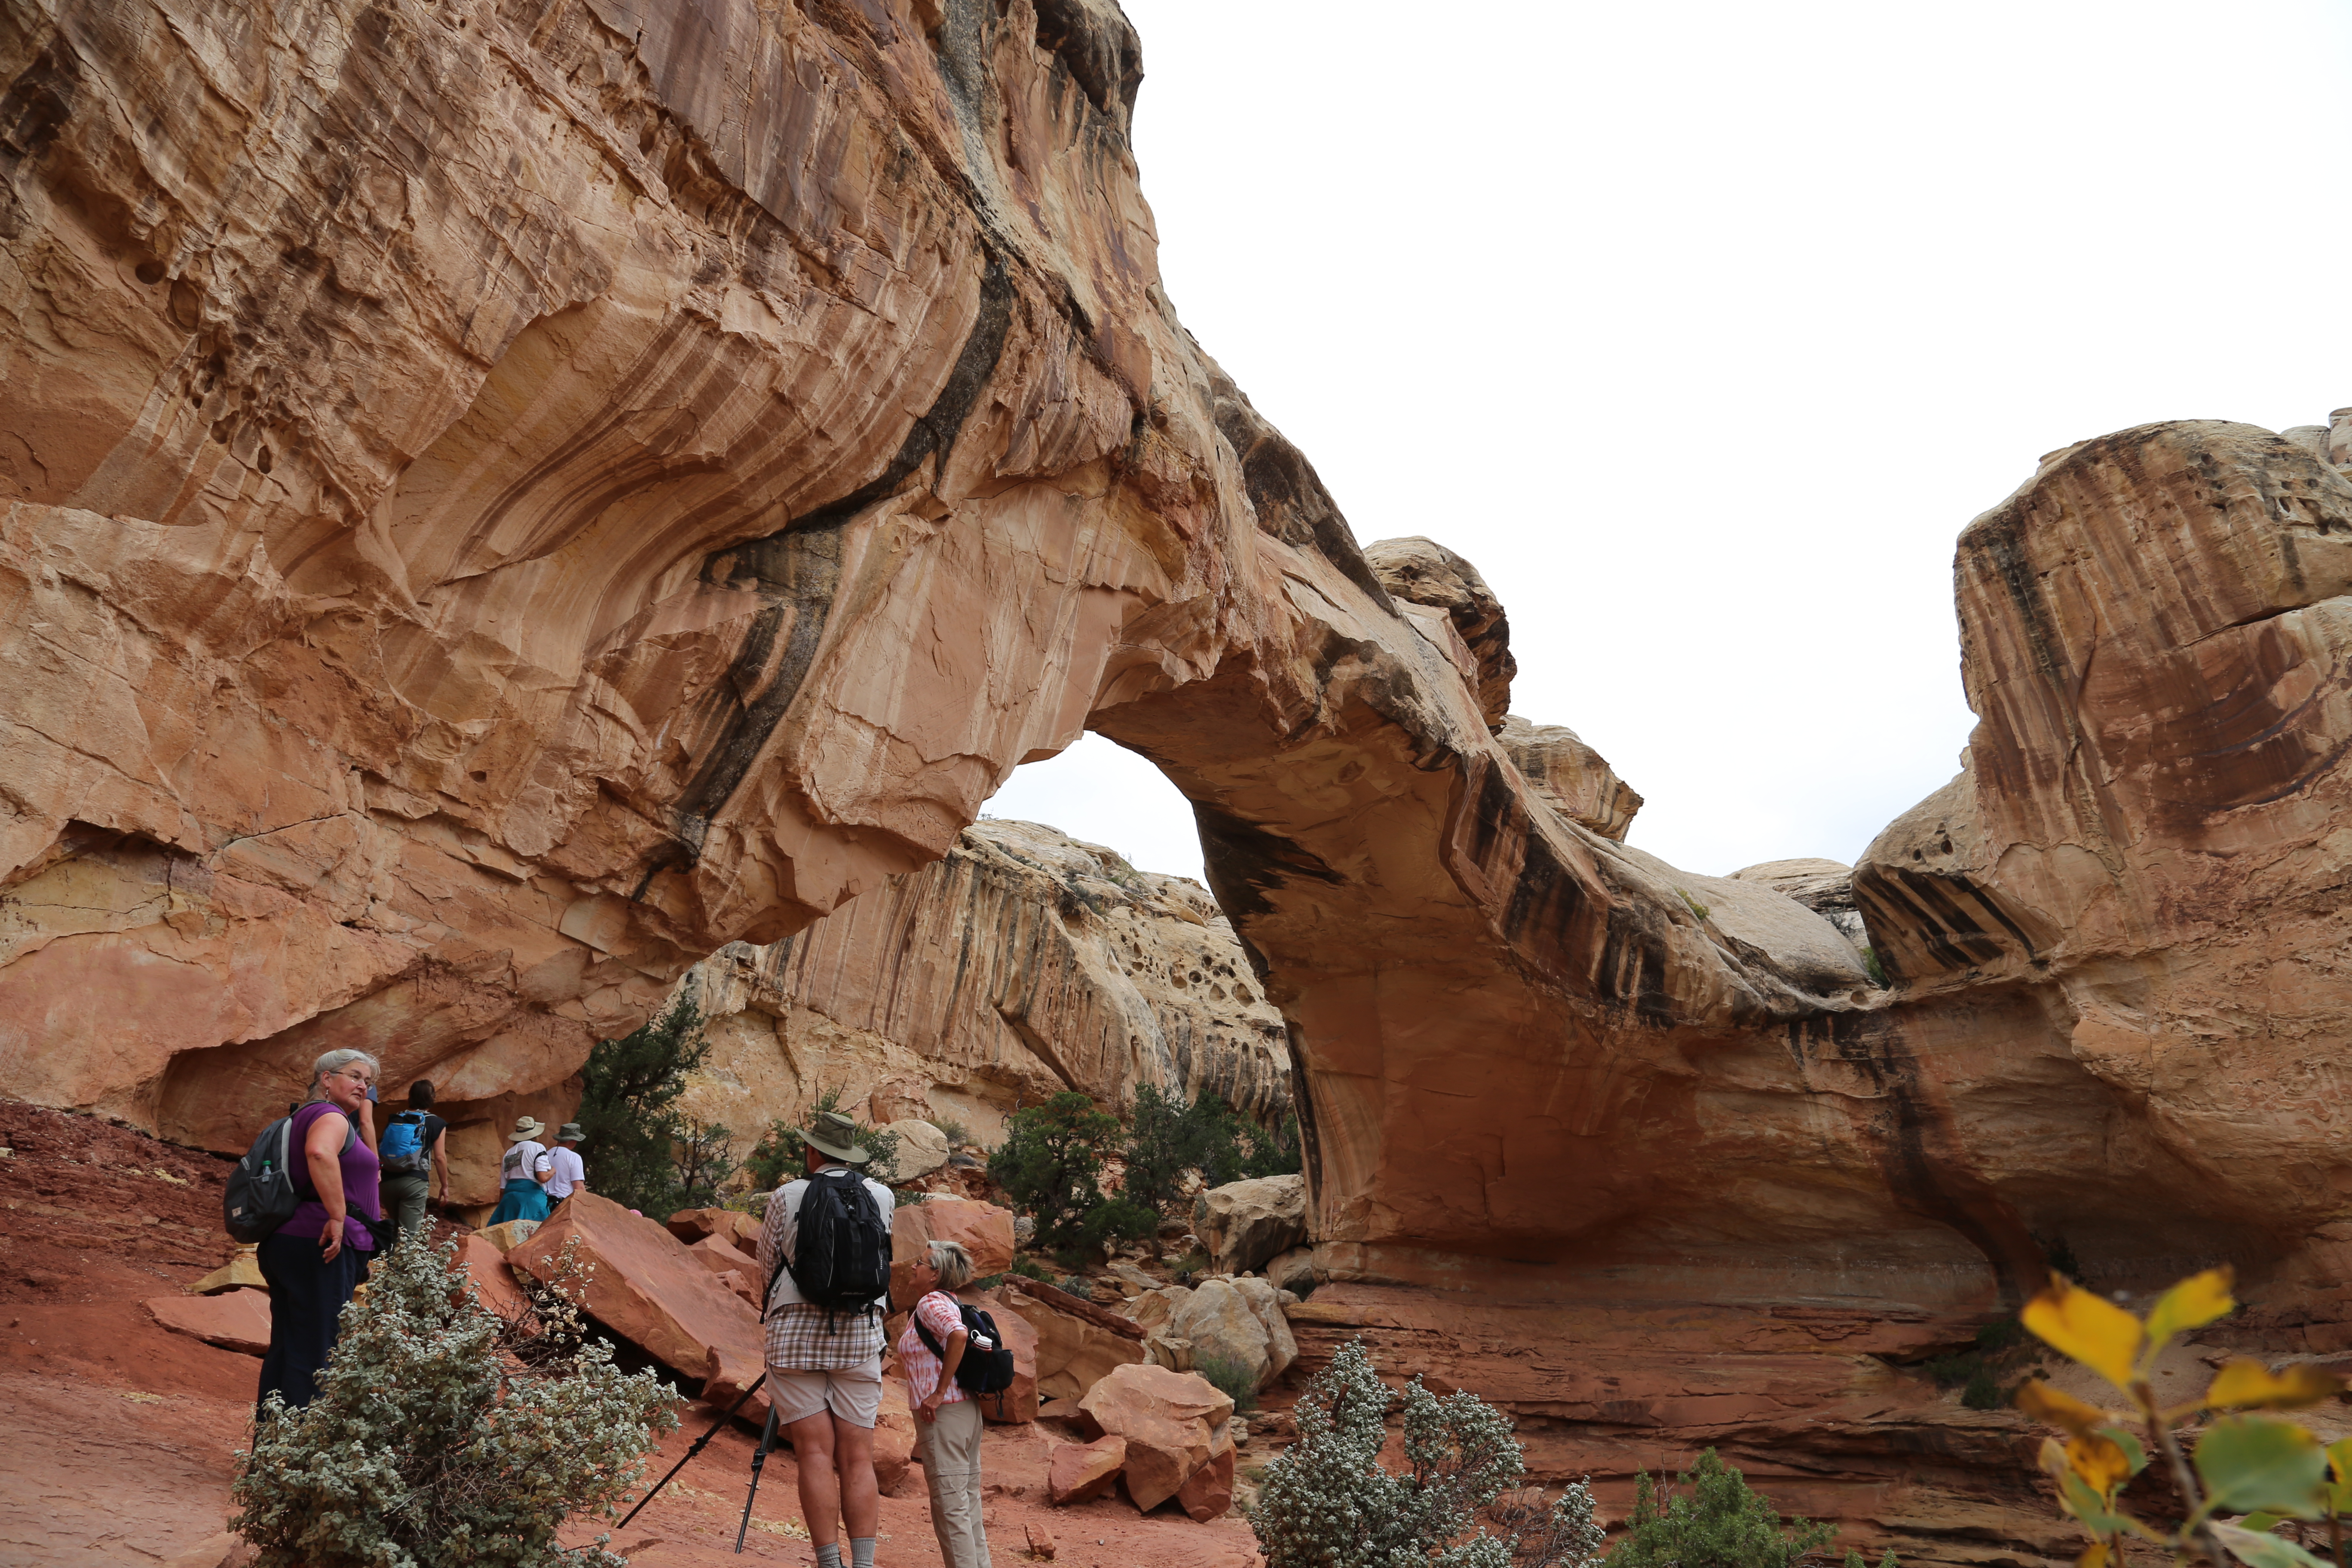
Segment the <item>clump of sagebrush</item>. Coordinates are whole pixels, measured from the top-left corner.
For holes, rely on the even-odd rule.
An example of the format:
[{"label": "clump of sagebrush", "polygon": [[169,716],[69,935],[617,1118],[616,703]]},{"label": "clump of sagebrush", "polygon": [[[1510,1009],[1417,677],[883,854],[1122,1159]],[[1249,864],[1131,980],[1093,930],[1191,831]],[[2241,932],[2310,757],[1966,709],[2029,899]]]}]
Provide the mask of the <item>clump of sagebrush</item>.
[{"label": "clump of sagebrush", "polygon": [[1608,1558],[1609,1568],[1791,1568],[1812,1562],[1835,1534],[1834,1527],[1792,1517],[1784,1534],[1780,1517],[1768,1499],[1751,1489],[1739,1470],[1725,1466],[1714,1448],[1704,1449],[1690,1471],[1678,1477],[1683,1491],[1653,1483],[1647,1473],[1638,1476],[1636,1497],[1626,1534]]},{"label": "clump of sagebrush", "polygon": [[640,1477],[657,1434],[676,1428],[675,1393],[647,1371],[626,1375],[613,1366],[611,1346],[584,1333],[579,1311],[588,1271],[567,1254],[556,1288],[534,1292],[532,1307],[509,1321],[478,1302],[453,1244],[435,1249],[419,1231],[405,1237],[373,1271],[365,1295],[345,1310],[337,1345],[312,1404],[294,1411],[271,1395],[238,1462],[232,1495],[241,1510],[231,1526],[259,1550],[257,1568],[421,1568],[459,1563],[491,1568],[619,1568],[625,1561],[595,1543],[567,1549],[557,1542],[557,1531],[573,1516],[613,1518]]},{"label": "clump of sagebrush", "polygon": [[[1271,1568],[1592,1568],[1602,1534],[1591,1521],[1591,1497],[1581,1482],[1570,1485],[1549,1510],[1518,1498],[1493,1507],[1525,1475],[1521,1453],[1507,1416],[1465,1390],[1441,1399],[1415,1379],[1395,1395],[1381,1382],[1361,1341],[1350,1341],[1309,1384],[1296,1407],[1297,1441],[1264,1471],[1259,1501],[1248,1516]],[[1401,1398],[1407,1471],[1393,1475],[1380,1466],[1389,1407]],[[1500,1532],[1480,1526],[1481,1510]]]}]

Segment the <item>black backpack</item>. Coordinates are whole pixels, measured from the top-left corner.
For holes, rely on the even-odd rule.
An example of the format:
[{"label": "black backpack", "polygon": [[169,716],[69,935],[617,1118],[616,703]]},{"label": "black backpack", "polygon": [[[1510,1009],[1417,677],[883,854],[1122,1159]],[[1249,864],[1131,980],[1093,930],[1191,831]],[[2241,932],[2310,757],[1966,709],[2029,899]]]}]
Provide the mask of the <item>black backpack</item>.
[{"label": "black backpack", "polygon": [[[224,1227],[234,1240],[247,1245],[261,1242],[291,1218],[310,1185],[306,1160],[298,1166],[291,1142],[291,1113],[267,1127],[230,1173],[223,1197]],[[357,1132],[349,1117],[343,1151],[348,1152]]]},{"label": "black backpack", "polygon": [[[968,1337],[966,1350],[956,1369],[955,1384],[970,1394],[995,1394],[1011,1387],[1016,1374],[1014,1352],[1005,1345],[990,1312],[959,1301],[962,1324]],[[916,1314],[911,1320],[921,1341],[931,1353],[944,1363],[944,1348]],[[983,1337],[991,1348],[978,1349]]]},{"label": "black backpack", "polygon": [[[793,1256],[778,1268],[788,1268],[801,1296],[832,1314],[868,1311],[890,1287],[891,1235],[865,1181],[846,1169],[839,1178],[829,1168],[810,1178],[796,1213],[797,1232]],[[777,1276],[772,1275],[767,1294],[772,1297]]]}]

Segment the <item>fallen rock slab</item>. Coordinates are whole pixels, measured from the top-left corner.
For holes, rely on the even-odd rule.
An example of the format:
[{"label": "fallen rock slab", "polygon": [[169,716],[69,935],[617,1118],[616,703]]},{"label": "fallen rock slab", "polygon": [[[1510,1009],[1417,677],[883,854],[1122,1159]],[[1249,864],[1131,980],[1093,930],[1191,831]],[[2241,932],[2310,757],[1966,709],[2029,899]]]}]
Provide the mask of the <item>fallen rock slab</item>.
[{"label": "fallen rock slab", "polygon": [[560,1260],[570,1246],[580,1262],[593,1266],[585,1286],[587,1311],[604,1327],[686,1375],[712,1381],[723,1373],[756,1379],[763,1358],[757,1313],[692,1257],[687,1246],[660,1224],[634,1215],[610,1199],[588,1193],[573,1194],[561,1215],[542,1225],[531,1237],[508,1254],[508,1264],[543,1281],[555,1282],[562,1270]]},{"label": "fallen rock slab", "polygon": [[[1078,1405],[1086,1427],[1097,1436],[1114,1435],[1126,1438],[1127,1451],[1122,1472],[1130,1500],[1146,1513],[1177,1494],[1215,1456],[1223,1431],[1233,1412],[1233,1401],[1201,1376],[1146,1363],[1119,1366],[1095,1385]],[[1223,1444],[1230,1457],[1230,1438]]]},{"label": "fallen rock slab", "polygon": [[1231,1436],[1231,1421],[1218,1426],[1212,1436],[1210,1458],[1189,1476],[1176,1494],[1177,1503],[1195,1522],[1204,1522],[1225,1514],[1233,1505],[1237,1448]]},{"label": "fallen rock slab", "polygon": [[528,1219],[515,1219],[476,1232],[503,1254],[509,1252],[527,1240],[534,1234],[542,1222]]},{"label": "fallen rock slab", "polygon": [[1237,1274],[1255,1270],[1271,1259],[1307,1240],[1307,1200],[1303,1175],[1293,1174],[1236,1182],[1206,1190],[1194,1201],[1194,1228],[1219,1272]]},{"label": "fallen rock slab", "polygon": [[1024,1424],[1036,1420],[1038,1398],[1037,1374],[1038,1333],[1014,1305],[1011,1293],[1002,1289],[974,1293],[968,1289],[959,1294],[960,1299],[990,1312],[1005,1343],[1014,1353],[1015,1370],[1013,1384],[1001,1394],[979,1397],[985,1421],[1002,1424]]},{"label": "fallen rock slab", "polygon": [[716,1236],[746,1253],[755,1255],[762,1223],[757,1216],[719,1206],[677,1211],[664,1223],[672,1235],[689,1245]]},{"label": "fallen rock slab", "polygon": [[714,1275],[732,1270],[755,1278],[759,1271],[755,1257],[735,1245],[725,1237],[714,1235],[691,1243],[688,1248],[688,1254]]},{"label": "fallen rock slab", "polygon": [[1115,1367],[1146,1361],[1140,1332],[1129,1323],[1125,1332],[1113,1331],[1089,1317],[1062,1308],[1060,1302],[1080,1305],[1065,1292],[1047,1287],[1039,1290],[1013,1288],[1003,1293],[1009,1304],[1036,1333],[1036,1384],[1038,1399],[1076,1401]]},{"label": "fallen rock slab", "polygon": [[516,1280],[507,1256],[482,1234],[475,1233],[457,1237],[457,1262],[467,1273],[479,1304],[503,1319],[514,1321],[529,1310],[529,1300]]},{"label": "fallen rock slab", "polygon": [[271,1317],[267,1291],[239,1289],[211,1296],[171,1296],[148,1300],[142,1304],[152,1319],[165,1329],[226,1349],[257,1356],[267,1353],[271,1330]]},{"label": "fallen rock slab", "polygon": [[[1198,1285],[1178,1308],[1167,1331],[1171,1336],[1190,1341],[1194,1368],[1200,1371],[1219,1359],[1245,1371],[1256,1387],[1264,1388],[1296,1355],[1296,1344],[1285,1326],[1287,1353],[1277,1361],[1268,1331],[1236,1281],[1215,1278]],[[1268,1302],[1272,1300],[1271,1289],[1265,1287]]]},{"label": "fallen rock slab", "polygon": [[241,1288],[267,1289],[267,1283],[258,1268],[257,1246],[239,1247],[228,1262],[187,1289],[190,1294],[212,1295]]},{"label": "fallen rock slab", "polygon": [[1086,1443],[1057,1444],[1049,1454],[1047,1488],[1049,1502],[1055,1506],[1067,1506],[1087,1501],[1108,1493],[1116,1485],[1126,1458],[1127,1440],[1119,1435],[1108,1435]]},{"label": "fallen rock slab", "polygon": [[897,1496],[911,1468],[916,1440],[915,1419],[904,1378],[887,1375],[883,1379],[882,1394],[873,1442],[877,1486],[885,1495]]},{"label": "fallen rock slab", "polygon": [[902,1184],[929,1174],[946,1166],[952,1152],[945,1133],[927,1121],[909,1119],[889,1122],[884,1130],[897,1136],[898,1142],[891,1182]]}]

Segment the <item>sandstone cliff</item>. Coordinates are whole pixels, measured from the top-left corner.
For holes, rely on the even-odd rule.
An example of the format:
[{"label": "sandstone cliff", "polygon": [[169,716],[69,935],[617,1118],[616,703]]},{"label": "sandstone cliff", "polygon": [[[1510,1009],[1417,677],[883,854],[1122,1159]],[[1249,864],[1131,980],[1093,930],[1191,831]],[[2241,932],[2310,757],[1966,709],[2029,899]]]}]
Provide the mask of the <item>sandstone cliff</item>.
[{"label": "sandstone cliff", "polygon": [[763,948],[734,943],[696,967],[682,983],[710,1020],[711,1058],[683,1102],[689,1110],[743,1132],[799,1114],[827,1088],[879,1123],[905,1117],[951,1119],[991,1144],[1009,1111],[1071,1088],[1116,1108],[1145,1083],[1192,1097],[1210,1090],[1266,1121],[1289,1105],[1289,1056],[1280,1014],[1265,1001],[1227,921],[1202,889],[1185,879],[1136,870],[1114,852],[1032,824],[991,820],[966,829],[942,861],[891,879],[794,936]]}]

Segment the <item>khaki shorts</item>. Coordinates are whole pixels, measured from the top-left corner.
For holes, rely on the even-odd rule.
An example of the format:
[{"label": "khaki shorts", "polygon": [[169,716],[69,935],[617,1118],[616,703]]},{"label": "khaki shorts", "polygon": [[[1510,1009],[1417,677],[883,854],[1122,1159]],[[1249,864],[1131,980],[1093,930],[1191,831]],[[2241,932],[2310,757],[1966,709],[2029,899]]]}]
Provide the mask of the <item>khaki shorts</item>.
[{"label": "khaki shorts", "polygon": [[781,1425],[789,1425],[829,1410],[837,1420],[869,1430],[877,1426],[882,1388],[880,1354],[850,1368],[801,1373],[769,1367],[769,1390]]}]

